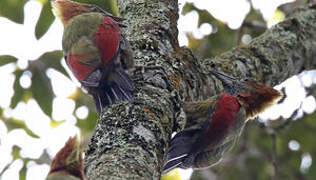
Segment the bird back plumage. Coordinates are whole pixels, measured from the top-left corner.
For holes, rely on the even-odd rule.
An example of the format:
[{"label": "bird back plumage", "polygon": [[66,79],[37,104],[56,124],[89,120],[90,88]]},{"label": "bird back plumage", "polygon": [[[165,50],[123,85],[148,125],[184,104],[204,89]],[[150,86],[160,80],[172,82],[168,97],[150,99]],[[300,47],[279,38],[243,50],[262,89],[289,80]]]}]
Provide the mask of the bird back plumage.
[{"label": "bird back plumage", "polygon": [[[240,135],[238,130],[243,128],[235,128],[235,126],[241,126],[239,122],[244,122],[245,118],[245,113],[244,108],[242,108],[235,97],[227,94],[219,94],[199,103],[187,103],[184,109],[188,118],[184,130],[175,135],[170,142],[168,151],[163,169],[163,173],[166,173],[175,168],[202,168],[211,166],[219,162],[223,155],[232,145],[236,138],[230,135],[232,133],[238,133],[237,137]],[[240,120],[236,118],[242,118]],[[199,119],[205,119],[202,121]]]},{"label": "bird back plumage", "polygon": [[114,16],[108,16],[103,11],[97,12],[89,12],[77,15],[70,20],[65,27],[63,38],[63,49],[65,53],[67,65],[68,65],[75,76],[86,90],[93,96],[98,112],[100,113],[104,107],[126,100],[133,101],[132,92],[134,89],[132,80],[125,70],[133,66],[133,56],[128,42],[126,41],[121,33],[121,24],[115,21],[116,19],[121,21],[121,18],[114,18]]}]

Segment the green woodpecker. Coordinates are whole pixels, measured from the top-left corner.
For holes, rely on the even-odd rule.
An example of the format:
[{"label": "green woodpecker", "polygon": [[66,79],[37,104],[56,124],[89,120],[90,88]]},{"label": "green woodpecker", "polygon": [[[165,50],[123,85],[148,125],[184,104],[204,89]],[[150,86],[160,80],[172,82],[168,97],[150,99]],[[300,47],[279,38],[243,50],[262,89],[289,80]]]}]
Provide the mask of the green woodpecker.
[{"label": "green woodpecker", "polygon": [[279,100],[283,95],[278,91],[261,83],[251,79],[244,79],[239,81],[222,73],[212,71],[210,72],[222,81],[225,93],[214,96],[204,101],[198,102],[184,103],[183,108],[187,118],[184,130],[175,135],[170,141],[165,163],[163,167],[163,174],[175,168],[203,168],[212,166],[219,162],[226,152],[230,150],[240,135],[247,120],[253,118]]},{"label": "green woodpecker", "polygon": [[123,19],[111,15],[105,12],[97,6],[74,2],[69,0],[54,0],[52,3],[54,13],[62,22],[64,26],[62,45],[68,67],[86,90],[92,95],[95,101],[98,113],[102,111],[103,107],[120,102],[124,100],[132,101],[133,84],[131,79],[125,70],[133,67],[133,57],[131,49],[128,42],[123,36],[121,30],[122,24],[118,23]]}]

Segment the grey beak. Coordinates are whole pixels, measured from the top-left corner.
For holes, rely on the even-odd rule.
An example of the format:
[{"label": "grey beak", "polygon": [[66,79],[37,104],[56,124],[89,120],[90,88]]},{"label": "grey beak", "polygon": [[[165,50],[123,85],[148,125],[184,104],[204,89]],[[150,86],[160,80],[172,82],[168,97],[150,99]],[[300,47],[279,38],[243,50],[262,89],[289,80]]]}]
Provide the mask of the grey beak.
[{"label": "grey beak", "polygon": [[214,75],[216,77],[224,83],[233,83],[231,82],[238,80],[236,79],[231,77],[223,73],[217,72],[219,71],[211,70],[210,69],[210,74]]}]

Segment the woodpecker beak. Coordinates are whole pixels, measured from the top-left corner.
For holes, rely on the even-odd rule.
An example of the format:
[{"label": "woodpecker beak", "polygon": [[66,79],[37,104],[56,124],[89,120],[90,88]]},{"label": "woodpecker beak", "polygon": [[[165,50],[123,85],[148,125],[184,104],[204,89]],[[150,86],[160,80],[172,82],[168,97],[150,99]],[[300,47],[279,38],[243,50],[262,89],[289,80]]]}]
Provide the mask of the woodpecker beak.
[{"label": "woodpecker beak", "polygon": [[211,74],[213,75],[221,81],[223,85],[225,93],[227,93],[234,96],[235,95],[236,95],[244,89],[242,85],[243,84],[240,84],[238,80],[227,75],[214,70],[211,70],[210,73]]},{"label": "woodpecker beak", "polygon": [[238,80],[236,79],[231,77],[223,73],[218,72],[214,70],[211,70],[210,73],[211,74],[215,76],[217,78],[225,85],[230,86]]},{"label": "woodpecker beak", "polygon": [[102,9],[95,5],[90,5],[88,6],[91,12],[96,12],[105,14],[106,12],[102,10]]}]

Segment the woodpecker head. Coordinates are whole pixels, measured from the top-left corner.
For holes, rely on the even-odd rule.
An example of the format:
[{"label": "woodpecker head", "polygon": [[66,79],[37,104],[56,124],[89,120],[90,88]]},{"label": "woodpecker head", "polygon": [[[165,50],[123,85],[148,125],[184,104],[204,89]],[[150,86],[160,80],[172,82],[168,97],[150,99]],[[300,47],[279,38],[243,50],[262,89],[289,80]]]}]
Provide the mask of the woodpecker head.
[{"label": "woodpecker head", "polygon": [[86,13],[93,12],[97,12],[104,13],[104,11],[100,8],[98,6],[81,3],[75,2],[68,0],[52,0],[51,3],[52,3],[53,11],[56,17],[58,17],[62,22],[64,26],[74,17],[81,14]]},{"label": "woodpecker head", "polygon": [[253,118],[266,109],[274,104],[283,97],[282,93],[270,87],[263,84],[252,79],[247,78],[240,80],[230,77],[222,73],[213,70],[209,72],[217,77],[222,82],[225,92],[234,96],[238,99],[239,103],[243,105],[246,111],[246,116],[247,120]]},{"label": "woodpecker head", "polygon": [[81,153],[81,144],[77,137],[77,136],[74,137],[69,139],[66,143],[64,147],[57,153],[52,162],[50,170],[49,175],[55,173],[69,174],[70,175],[76,177],[80,179],[84,179],[83,165],[83,161]]}]

